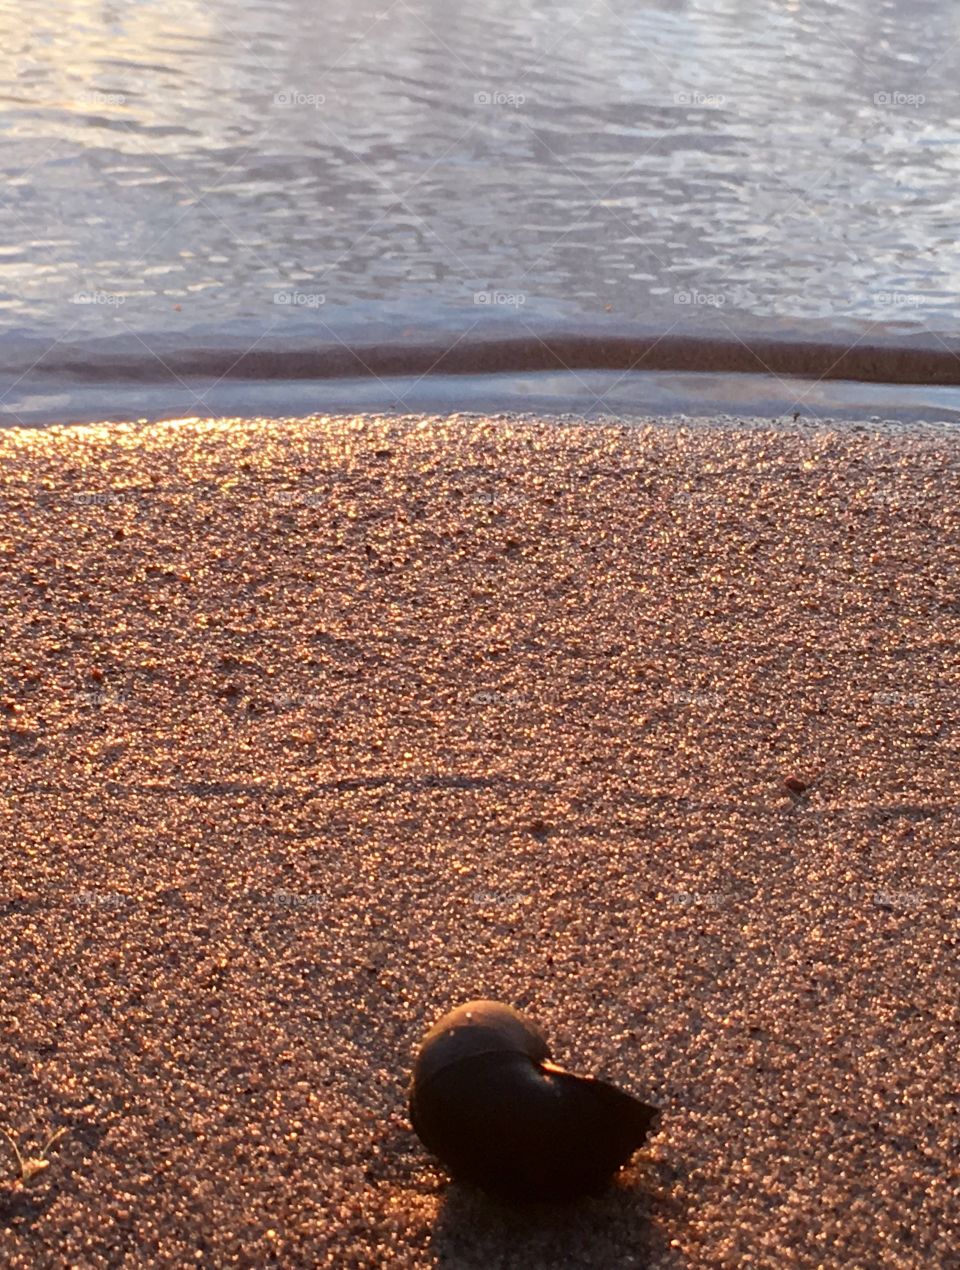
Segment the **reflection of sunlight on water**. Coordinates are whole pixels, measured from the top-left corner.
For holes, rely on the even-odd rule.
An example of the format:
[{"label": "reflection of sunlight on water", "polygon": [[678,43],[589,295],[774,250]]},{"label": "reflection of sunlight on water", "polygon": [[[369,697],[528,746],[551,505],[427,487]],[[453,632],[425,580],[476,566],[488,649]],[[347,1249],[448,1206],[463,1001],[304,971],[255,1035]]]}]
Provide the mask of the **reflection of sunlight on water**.
[{"label": "reflection of sunlight on water", "polygon": [[[11,94],[24,109],[7,117],[12,136],[42,136],[79,146],[107,144],[119,153],[135,153],[142,148],[136,137],[137,126],[155,129],[175,123],[177,134],[186,133],[182,70],[177,61],[184,55],[171,44],[173,30],[177,41],[195,41],[209,58],[210,42],[215,33],[215,18],[207,6],[200,3],[162,4],[157,2],[120,7],[87,0],[66,0],[56,6],[56,13],[28,12],[19,8],[3,11],[7,36],[0,60],[0,76],[13,86]],[[152,149],[163,151],[163,138],[155,134]],[[109,130],[109,138],[96,136],[100,130]]]},{"label": "reflection of sunlight on water", "polygon": [[[517,321],[640,320],[666,330],[705,316],[722,328],[735,315],[815,320],[828,328],[850,318],[896,330],[955,329],[960,295],[960,152],[955,145],[960,117],[960,14],[945,0],[930,0],[921,23],[908,0],[811,0],[772,7],[763,0],[611,0],[595,9],[564,0],[542,7],[492,0],[464,8],[417,0],[391,7],[380,0],[289,0],[280,8],[242,0],[180,0],[128,5],[69,1],[40,13],[0,0],[6,38],[0,52],[3,198],[0,209],[0,335],[16,327],[54,336],[138,334],[146,343],[163,334],[207,344],[232,321],[259,332],[288,331],[308,317],[324,339],[390,300],[406,323],[434,321],[459,339],[478,321],[477,294],[522,295]],[[323,295],[313,309],[275,303],[277,294]]]}]

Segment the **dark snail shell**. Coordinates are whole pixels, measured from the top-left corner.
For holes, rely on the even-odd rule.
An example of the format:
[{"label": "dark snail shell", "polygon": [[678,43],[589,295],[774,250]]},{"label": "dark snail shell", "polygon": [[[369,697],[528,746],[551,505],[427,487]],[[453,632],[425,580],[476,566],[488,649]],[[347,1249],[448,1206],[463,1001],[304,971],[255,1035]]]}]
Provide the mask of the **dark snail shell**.
[{"label": "dark snail shell", "polygon": [[570,1074],[549,1062],[549,1049],[542,1032],[510,1007],[493,1001],[472,1001],[445,1015],[425,1036],[415,1063],[410,1098],[410,1117],[419,1139],[446,1165],[454,1177],[511,1200],[566,1199],[600,1190],[641,1145],[659,1117],[659,1111],[605,1081]]}]

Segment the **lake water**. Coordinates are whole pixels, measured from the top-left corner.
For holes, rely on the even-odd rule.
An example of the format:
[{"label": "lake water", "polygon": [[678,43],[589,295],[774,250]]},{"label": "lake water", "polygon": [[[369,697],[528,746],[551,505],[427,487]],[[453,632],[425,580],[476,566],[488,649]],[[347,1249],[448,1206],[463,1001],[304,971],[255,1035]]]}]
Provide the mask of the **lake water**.
[{"label": "lake water", "polygon": [[946,0],[622,0],[454,5],[433,0],[279,0],[269,5],[242,0],[68,1],[36,7],[0,0],[0,422],[33,424],[72,419],[351,408],[784,412],[960,418],[960,8]]}]

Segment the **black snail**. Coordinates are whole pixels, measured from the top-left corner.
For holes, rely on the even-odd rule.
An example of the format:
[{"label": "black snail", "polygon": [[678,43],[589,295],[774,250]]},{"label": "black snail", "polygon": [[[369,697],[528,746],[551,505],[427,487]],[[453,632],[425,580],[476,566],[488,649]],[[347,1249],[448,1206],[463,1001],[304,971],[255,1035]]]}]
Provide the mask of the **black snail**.
[{"label": "black snail", "polygon": [[424,1038],[415,1063],[410,1098],[410,1117],[419,1139],[446,1165],[454,1177],[509,1200],[560,1200],[599,1191],[640,1146],[659,1117],[660,1111],[604,1081],[570,1074],[550,1062],[550,1050],[541,1031],[513,1009],[496,1001],[477,1000],[458,1007],[439,1020]]}]

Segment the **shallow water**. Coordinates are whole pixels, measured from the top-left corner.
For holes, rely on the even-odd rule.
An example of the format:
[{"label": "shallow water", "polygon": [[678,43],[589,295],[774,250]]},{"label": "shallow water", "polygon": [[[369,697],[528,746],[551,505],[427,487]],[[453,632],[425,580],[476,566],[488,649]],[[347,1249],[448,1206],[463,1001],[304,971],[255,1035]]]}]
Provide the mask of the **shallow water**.
[{"label": "shallow water", "polygon": [[[960,88],[960,13],[945,0],[812,0],[775,7],[760,0],[511,4],[490,0],[462,11],[427,0],[387,3],[290,0],[267,6],[236,0],[171,0],[162,4],[63,3],[40,12],[2,0],[2,195],[0,199],[0,417],[10,422],[117,414],[124,385],[178,388],[201,409],[215,399],[195,382],[198,352],[206,380],[235,377],[242,353],[402,344],[466,350],[491,333],[528,339],[549,332],[693,332],[706,339],[777,334],[788,345],[819,339],[837,347],[891,340],[960,348]],[[652,390],[647,374],[619,376],[620,407],[625,383],[638,407]],[[464,406],[496,388],[478,372],[460,380]],[[267,382],[285,378],[266,361],[264,374],[244,380],[251,410]],[[551,390],[558,407],[581,392],[568,376]],[[793,389],[776,382],[756,390],[789,407]],[[932,410],[951,414],[958,394],[945,387]],[[691,365],[640,364],[639,371],[696,371]],[[71,367],[80,359],[91,373],[80,386]],[[720,383],[706,398],[730,404]]]}]

